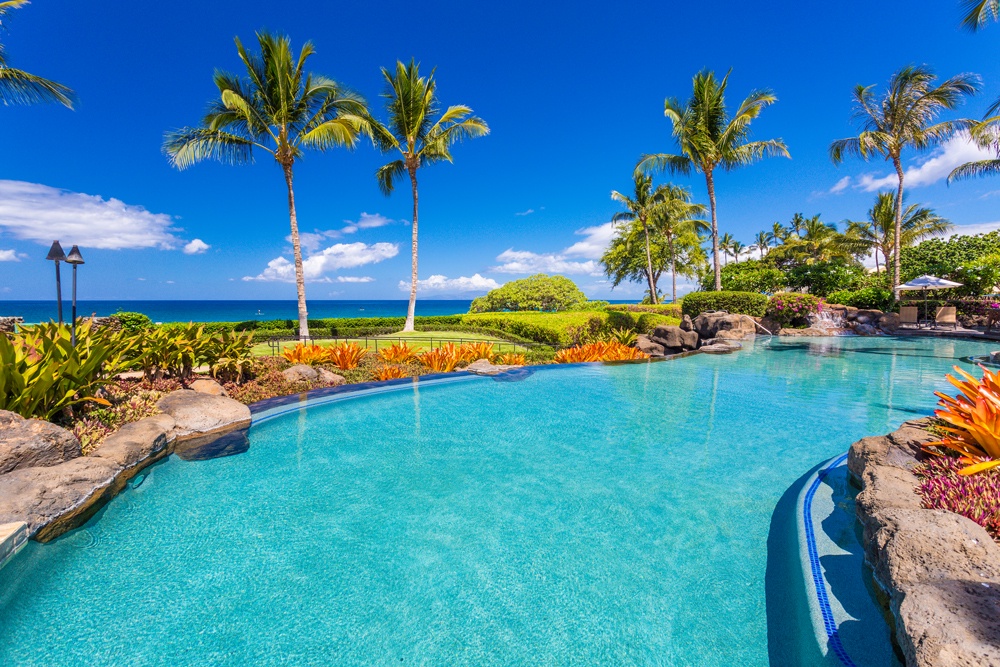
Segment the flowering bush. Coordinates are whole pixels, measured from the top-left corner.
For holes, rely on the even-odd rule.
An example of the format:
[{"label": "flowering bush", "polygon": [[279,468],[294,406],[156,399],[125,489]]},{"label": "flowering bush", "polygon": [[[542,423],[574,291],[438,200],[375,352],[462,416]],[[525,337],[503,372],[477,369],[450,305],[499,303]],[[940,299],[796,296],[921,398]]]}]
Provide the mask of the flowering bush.
[{"label": "flowering bush", "polygon": [[948,510],[964,516],[985,528],[995,540],[1000,540],[1000,470],[996,469],[989,470],[977,475],[971,476],[960,474],[965,465],[960,459],[952,457],[936,457],[928,462],[917,466],[914,471],[920,480],[917,492],[926,508]]},{"label": "flowering bush", "polygon": [[813,295],[796,293],[778,293],[769,298],[766,315],[783,326],[787,326],[797,320],[806,319],[808,315],[821,312],[823,305],[823,300]]}]

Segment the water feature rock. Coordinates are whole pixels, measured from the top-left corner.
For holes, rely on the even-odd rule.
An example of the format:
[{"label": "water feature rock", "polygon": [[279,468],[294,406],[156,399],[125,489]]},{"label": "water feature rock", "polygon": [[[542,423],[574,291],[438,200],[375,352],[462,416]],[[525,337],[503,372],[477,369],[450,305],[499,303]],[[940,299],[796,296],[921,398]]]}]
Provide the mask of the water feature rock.
[{"label": "water feature rock", "polygon": [[685,331],[677,326],[656,326],[653,331],[651,337],[653,341],[663,346],[666,350],[673,351],[684,351],[698,348],[699,334],[693,331]]},{"label": "water feature rock", "polygon": [[158,414],[126,425],[106,438],[89,456],[107,459],[124,469],[129,469],[151,457],[156,458],[166,453],[168,435],[175,427],[175,420],[168,414]]},{"label": "water feature rock", "polygon": [[874,336],[879,335],[879,331],[873,324],[864,323],[859,319],[853,329],[857,335],[866,336]]},{"label": "water feature rock", "polygon": [[831,335],[831,331],[814,327],[807,327],[805,328],[782,328],[778,331],[778,335],[783,336],[823,337]]},{"label": "water feature rock", "polygon": [[736,342],[724,340],[715,339],[707,342],[699,348],[699,351],[708,354],[730,354],[743,348],[742,345]]},{"label": "water feature rock", "polygon": [[346,379],[340,375],[323,368],[317,368],[317,378],[321,381],[330,386],[339,386],[346,383]]},{"label": "water feature rock", "polygon": [[216,381],[209,379],[199,379],[192,382],[188,385],[188,388],[196,392],[219,396],[228,396],[226,390]]},{"label": "water feature rock", "polygon": [[719,331],[730,330],[742,331],[752,333],[756,330],[756,324],[752,317],[744,315],[720,313],[703,313],[692,319],[692,327],[701,339],[707,339],[716,338]]},{"label": "water feature rock", "polygon": [[18,325],[23,323],[23,317],[0,317],[0,332],[7,333],[13,333]]},{"label": "water feature rock", "polygon": [[641,334],[637,336],[635,347],[641,351],[654,357],[666,356],[666,352],[664,346],[657,342],[652,340],[648,335]]},{"label": "water feature rock", "polygon": [[680,327],[683,331],[694,331],[692,320],[690,316],[684,313],[681,320]]},{"label": "water feature rock", "polygon": [[282,375],[290,382],[311,382],[316,380],[319,376],[318,370],[310,366],[303,364],[298,364],[282,371]]},{"label": "water feature rock", "polygon": [[883,332],[891,334],[896,332],[900,327],[900,317],[898,313],[885,313],[877,320],[877,325]]},{"label": "water feature rock", "polygon": [[991,363],[996,364],[1000,364],[1000,351],[991,351],[989,359]]},{"label": "water feature rock", "polygon": [[176,422],[168,436],[179,440],[224,430],[231,430],[249,425],[251,415],[248,407],[227,397],[204,394],[189,390],[178,390],[166,395],[157,402],[157,406],[162,412],[171,416]]},{"label": "water feature rock", "polygon": [[54,465],[81,456],[81,444],[74,434],[47,421],[36,419],[26,419],[13,412],[0,410],[0,474],[23,468]]},{"label": "water feature rock", "polygon": [[241,429],[220,436],[212,434],[187,440],[177,444],[174,448],[174,453],[184,461],[199,461],[208,460],[241,454],[249,450],[250,444],[246,429]]},{"label": "water feature rock", "polygon": [[19,469],[0,476],[0,523],[22,521],[28,524],[28,533],[43,542],[84,521],[97,501],[112,485],[122,468],[112,460],[100,457],[87,456],[78,458],[51,467],[35,467]]},{"label": "water feature rock", "polygon": [[861,324],[870,324],[877,323],[884,314],[883,311],[875,309],[859,309],[853,319]]}]

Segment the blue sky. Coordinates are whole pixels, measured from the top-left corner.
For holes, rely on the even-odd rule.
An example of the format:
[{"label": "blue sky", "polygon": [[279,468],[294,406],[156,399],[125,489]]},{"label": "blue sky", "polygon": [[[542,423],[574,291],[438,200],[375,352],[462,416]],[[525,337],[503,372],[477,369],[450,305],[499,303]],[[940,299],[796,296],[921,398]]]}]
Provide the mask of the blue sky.
[{"label": "blue sky", "polygon": [[[491,125],[491,135],[455,147],[455,163],[431,166],[420,174],[421,298],[473,296],[486,288],[542,269],[569,275],[593,298],[640,296],[640,284],[610,291],[596,265],[615,207],[608,193],[630,187],[632,169],[640,153],[676,150],[662,113],[664,96],[688,96],[692,74],[705,67],[722,72],[732,67],[730,98],[733,106],[753,88],[770,87],[780,99],[754,126],[755,138],[783,137],[794,159],[772,159],[717,178],[720,229],[749,244],[754,233],[799,211],[833,221],[863,217],[879,178],[890,174],[884,163],[852,161],[835,168],[826,154],[831,140],[851,134],[851,90],[856,83],[882,83],[904,63],[928,63],[943,77],[969,70],[984,77],[984,92],[960,111],[977,118],[1000,93],[999,25],[973,36],[960,30],[958,2],[896,0],[873,3],[472,3],[378,3],[376,10],[335,2],[80,2],[39,0],[17,12],[4,39],[10,64],[70,85],[80,97],[75,112],[54,106],[0,108],[6,130],[0,158],[0,300],[49,298],[52,267],[42,259],[52,238],[80,244],[88,262],[81,275],[81,299],[295,298],[280,258],[291,259],[282,174],[265,153],[246,168],[204,163],[178,173],[160,152],[164,131],[197,122],[213,93],[212,69],[238,70],[233,36],[249,41],[260,28],[288,33],[297,47],[308,38],[318,47],[309,67],[357,90],[380,112],[381,67],[413,56],[428,70],[435,65],[443,104],[466,103]],[[296,192],[301,229],[310,234],[313,275],[306,292],[311,299],[405,298],[400,282],[408,279],[411,202],[406,188],[387,198],[378,191],[372,172],[387,159],[363,144],[357,150],[310,154],[296,166]],[[969,232],[1000,227],[1000,179],[944,185],[943,175],[970,150],[960,140],[932,154],[909,156],[912,201],[930,205]],[[705,202],[703,179],[676,177]]]}]

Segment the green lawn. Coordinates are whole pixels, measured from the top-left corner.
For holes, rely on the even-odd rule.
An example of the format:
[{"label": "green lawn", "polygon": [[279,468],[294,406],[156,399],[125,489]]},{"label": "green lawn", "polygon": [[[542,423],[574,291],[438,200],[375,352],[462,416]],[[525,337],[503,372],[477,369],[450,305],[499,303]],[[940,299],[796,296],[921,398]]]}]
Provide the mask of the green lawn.
[{"label": "green lawn", "polygon": [[[465,332],[439,331],[431,332],[419,331],[407,333],[400,332],[365,338],[356,338],[329,340],[317,340],[316,345],[327,346],[346,341],[355,342],[374,351],[390,344],[404,342],[417,350],[422,351],[437,347],[444,343],[451,342],[455,343],[475,341],[486,341],[495,343],[495,353],[522,352],[526,350],[524,346],[483,334]],[[269,355],[272,351],[271,347],[264,341],[254,346],[253,351],[254,355]],[[296,341],[282,341],[281,349],[294,347]]]}]

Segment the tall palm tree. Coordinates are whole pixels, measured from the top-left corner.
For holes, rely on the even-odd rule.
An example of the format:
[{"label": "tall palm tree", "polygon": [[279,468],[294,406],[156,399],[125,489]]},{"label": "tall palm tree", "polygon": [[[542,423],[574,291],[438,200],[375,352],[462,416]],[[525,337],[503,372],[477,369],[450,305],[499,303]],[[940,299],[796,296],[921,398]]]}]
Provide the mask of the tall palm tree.
[{"label": "tall palm tree", "polygon": [[221,96],[212,102],[200,126],[183,128],[166,134],[164,149],[171,164],[181,170],[208,158],[231,164],[252,164],[255,149],[270,153],[281,168],[287,189],[298,303],[299,335],[304,339],[309,337],[302,256],[293,186],[293,166],[306,149],[325,150],[332,147],[353,147],[361,133],[370,131],[366,104],[362,98],[329,78],[305,72],[306,60],[315,52],[312,43],[307,41],[295,58],[288,37],[261,32],[256,34],[260,53],[249,53],[239,39],[235,39],[237,52],[246,70],[246,78],[218,70],[213,78]]},{"label": "tall palm tree", "polygon": [[383,151],[399,152],[401,158],[392,161],[376,170],[376,178],[380,188],[386,196],[391,194],[398,179],[407,173],[411,186],[413,206],[411,249],[411,281],[407,316],[403,331],[414,331],[415,306],[418,281],[418,191],[417,172],[422,167],[442,161],[452,162],[451,145],[463,139],[487,135],[490,129],[483,120],[472,115],[472,109],[463,105],[450,106],[435,120],[440,109],[433,69],[428,77],[420,77],[418,64],[412,59],[407,65],[398,60],[394,72],[382,67],[382,73],[386,83],[385,99],[388,118],[388,124],[373,123],[373,136]]},{"label": "tall palm tree", "polygon": [[786,146],[780,139],[749,141],[750,126],[763,110],[778,99],[769,91],[754,91],[742,102],[733,116],[729,115],[724,99],[730,72],[720,82],[711,71],[702,71],[693,78],[693,94],[688,102],[682,103],[674,97],[665,101],[665,115],[672,124],[672,133],[680,148],[680,154],[655,154],[643,156],[637,168],[648,172],[667,170],[673,173],[689,174],[692,170],[699,171],[705,176],[711,214],[711,231],[715,290],[721,290],[718,231],[714,173],[718,167],[727,171],[751,164],[767,156],[780,155],[790,157]]},{"label": "tall palm tree", "polygon": [[731,234],[725,232],[718,240],[717,246],[719,251],[721,251],[723,255],[723,265],[727,264],[727,259],[732,253],[732,246],[734,239]]},{"label": "tall palm tree", "polygon": [[657,299],[653,271],[649,229],[650,218],[655,208],[662,203],[665,186],[661,185],[653,189],[652,178],[639,171],[633,171],[634,185],[634,194],[630,196],[612,190],[611,199],[623,205],[626,210],[615,213],[612,218],[612,222],[616,224],[627,222],[638,222],[643,230],[647,268],[646,274],[648,282],[651,303],[656,305]]},{"label": "tall palm tree", "polygon": [[854,91],[855,118],[862,128],[858,136],[837,140],[830,145],[830,156],[835,164],[841,163],[846,155],[855,155],[867,161],[877,155],[893,163],[898,180],[895,202],[895,223],[893,258],[893,286],[899,285],[900,262],[899,245],[903,209],[904,175],[901,153],[908,149],[919,151],[933,147],[959,130],[970,127],[973,123],[966,119],[936,122],[942,111],[955,109],[965,96],[974,94],[978,89],[979,77],[973,74],[959,74],[935,85],[936,77],[927,66],[911,66],[902,68],[893,75],[883,96],[876,97],[875,86],[857,86]]},{"label": "tall palm tree", "polygon": [[1000,175],[1000,98],[987,110],[984,120],[974,125],[970,130],[970,138],[980,147],[993,150],[997,157],[965,163],[957,167],[949,174],[948,182],[977,177]]},{"label": "tall palm tree", "polygon": [[[6,54],[2,43],[0,43],[0,102],[6,105],[28,105],[43,102],[56,102],[72,109],[74,92],[66,86],[7,65]],[[0,29],[6,28],[6,20],[12,11],[29,4],[28,0],[8,0],[0,3]]]},{"label": "tall palm tree", "polygon": [[803,234],[807,220],[801,212],[796,212],[793,216],[789,224],[788,230],[790,235],[794,235],[801,238]]},{"label": "tall palm tree", "polygon": [[746,246],[741,242],[737,240],[733,240],[730,244],[730,248],[737,264],[739,263],[740,254],[747,250]]},{"label": "tall palm tree", "polygon": [[790,231],[779,222],[773,222],[771,236],[772,236],[774,245],[780,245],[786,241],[790,235]]},{"label": "tall palm tree", "polygon": [[[692,203],[691,190],[671,184],[664,184],[657,188],[661,202],[653,209],[650,223],[654,231],[666,241],[672,281],[671,290],[672,303],[677,301],[677,247],[679,242],[689,237],[695,237],[709,228],[708,222],[695,217],[703,215],[707,209],[703,204]],[[700,244],[700,239],[691,245]],[[656,292],[652,289],[651,294]]]},{"label": "tall palm tree", "polygon": [[[895,238],[895,203],[893,193],[888,192],[877,193],[873,206],[869,209],[867,220],[861,221],[849,221],[845,235],[844,243],[858,254],[874,253],[878,273],[878,256],[881,252],[887,269],[896,247]],[[916,204],[912,204],[905,207],[902,215],[900,248],[910,247],[931,236],[949,231],[953,226],[950,221],[940,216],[932,209]]]},{"label": "tall palm tree", "polygon": [[756,234],[754,240],[754,246],[760,253],[761,259],[763,259],[767,250],[768,250],[775,239],[773,233],[765,231],[761,231]]},{"label": "tall palm tree", "polygon": [[990,21],[995,22],[1000,19],[1000,0],[962,0],[962,5],[965,12],[963,17],[962,26],[974,32],[984,27]]}]

